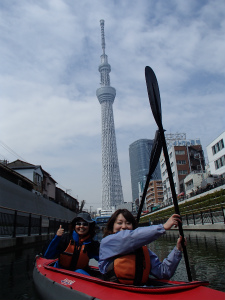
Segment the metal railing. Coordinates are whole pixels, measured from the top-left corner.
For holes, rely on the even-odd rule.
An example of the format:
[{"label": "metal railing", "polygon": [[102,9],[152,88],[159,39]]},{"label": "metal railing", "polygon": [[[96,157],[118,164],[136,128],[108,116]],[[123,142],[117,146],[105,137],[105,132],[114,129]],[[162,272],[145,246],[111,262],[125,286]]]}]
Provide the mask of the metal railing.
[{"label": "metal railing", "polygon": [[[225,208],[223,207],[219,208],[221,209],[215,210],[216,211],[210,209],[208,210],[201,211],[201,210],[196,213],[192,213],[183,215],[181,215],[183,225],[207,225],[219,223],[221,224],[225,224]],[[168,220],[166,219],[160,219],[153,221],[153,223],[154,225],[159,224],[163,224]]]},{"label": "metal railing", "polygon": [[39,235],[46,234],[55,233],[59,227],[61,224],[66,231],[68,231],[69,221],[55,218],[50,216],[27,212],[25,211],[12,209],[0,206],[0,237],[13,237],[24,236]]}]

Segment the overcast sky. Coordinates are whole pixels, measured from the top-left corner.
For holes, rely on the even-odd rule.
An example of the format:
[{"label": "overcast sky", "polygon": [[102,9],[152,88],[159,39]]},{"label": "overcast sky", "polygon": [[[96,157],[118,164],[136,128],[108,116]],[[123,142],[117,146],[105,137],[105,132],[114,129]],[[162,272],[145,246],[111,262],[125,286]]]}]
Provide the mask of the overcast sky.
[{"label": "overcast sky", "polygon": [[187,139],[200,138],[206,156],[206,146],[222,133],[225,129],[225,1],[139,0],[108,1],[98,0],[33,0],[15,1],[1,0],[0,5],[0,159],[6,159],[11,162],[19,158],[36,165],[41,165],[58,183],[58,187],[68,191],[73,196],[86,201],[85,209],[101,207],[101,108],[95,93],[100,86],[100,75],[98,68],[102,51],[101,45],[100,18],[105,20],[106,53],[112,70],[110,74],[111,84],[116,90],[117,94],[113,105],[117,144],[123,192],[125,201],[132,201],[131,191],[129,157],[129,144],[141,138],[153,139],[157,128],[149,104],[145,80],[144,70],[147,65],[153,69],[158,80],[162,104],[162,121],[167,133],[186,133]]}]

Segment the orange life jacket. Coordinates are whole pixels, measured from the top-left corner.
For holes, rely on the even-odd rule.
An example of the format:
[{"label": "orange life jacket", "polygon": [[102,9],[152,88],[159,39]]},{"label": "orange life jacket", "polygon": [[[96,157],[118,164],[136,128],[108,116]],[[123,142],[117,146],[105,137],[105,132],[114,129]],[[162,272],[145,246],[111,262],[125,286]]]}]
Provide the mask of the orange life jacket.
[{"label": "orange life jacket", "polygon": [[76,245],[74,240],[70,240],[70,242],[68,246],[64,252],[59,256],[59,265],[64,268],[67,269],[72,270],[79,269],[83,269],[88,266],[89,260],[89,258],[84,244],[82,244],[85,240],[89,238],[89,236],[83,240],[79,241],[79,246]]},{"label": "orange life jacket", "polygon": [[133,285],[142,285],[146,283],[148,279],[150,271],[150,258],[147,246],[143,246],[135,251],[134,253],[129,254],[117,257],[107,271],[108,280],[116,276],[117,281],[124,284]]}]

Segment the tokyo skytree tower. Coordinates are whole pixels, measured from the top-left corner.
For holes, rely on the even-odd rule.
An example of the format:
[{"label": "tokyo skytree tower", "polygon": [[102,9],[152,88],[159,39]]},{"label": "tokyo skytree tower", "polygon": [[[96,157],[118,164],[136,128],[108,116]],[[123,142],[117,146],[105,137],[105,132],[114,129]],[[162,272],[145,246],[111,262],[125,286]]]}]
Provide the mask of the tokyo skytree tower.
[{"label": "tokyo skytree tower", "polygon": [[101,79],[101,86],[96,92],[97,97],[101,105],[102,127],[102,209],[109,209],[114,206],[124,203],[123,196],[120,174],[116,142],[115,130],[113,112],[113,107],[112,107],[116,94],[116,89],[110,86],[110,78],[109,74],[111,70],[111,67],[108,63],[108,58],[105,52],[104,20],[100,20],[101,32],[101,42],[103,53],[101,56],[101,63],[98,69],[100,73]]}]

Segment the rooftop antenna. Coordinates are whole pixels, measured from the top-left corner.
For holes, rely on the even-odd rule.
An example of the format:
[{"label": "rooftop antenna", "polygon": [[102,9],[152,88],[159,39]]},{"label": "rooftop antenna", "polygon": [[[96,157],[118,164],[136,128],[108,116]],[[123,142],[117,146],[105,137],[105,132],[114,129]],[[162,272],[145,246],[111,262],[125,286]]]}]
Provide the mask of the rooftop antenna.
[{"label": "rooftop antenna", "polygon": [[100,20],[101,32],[101,43],[104,56],[105,54],[105,41],[104,26],[104,20]]}]

